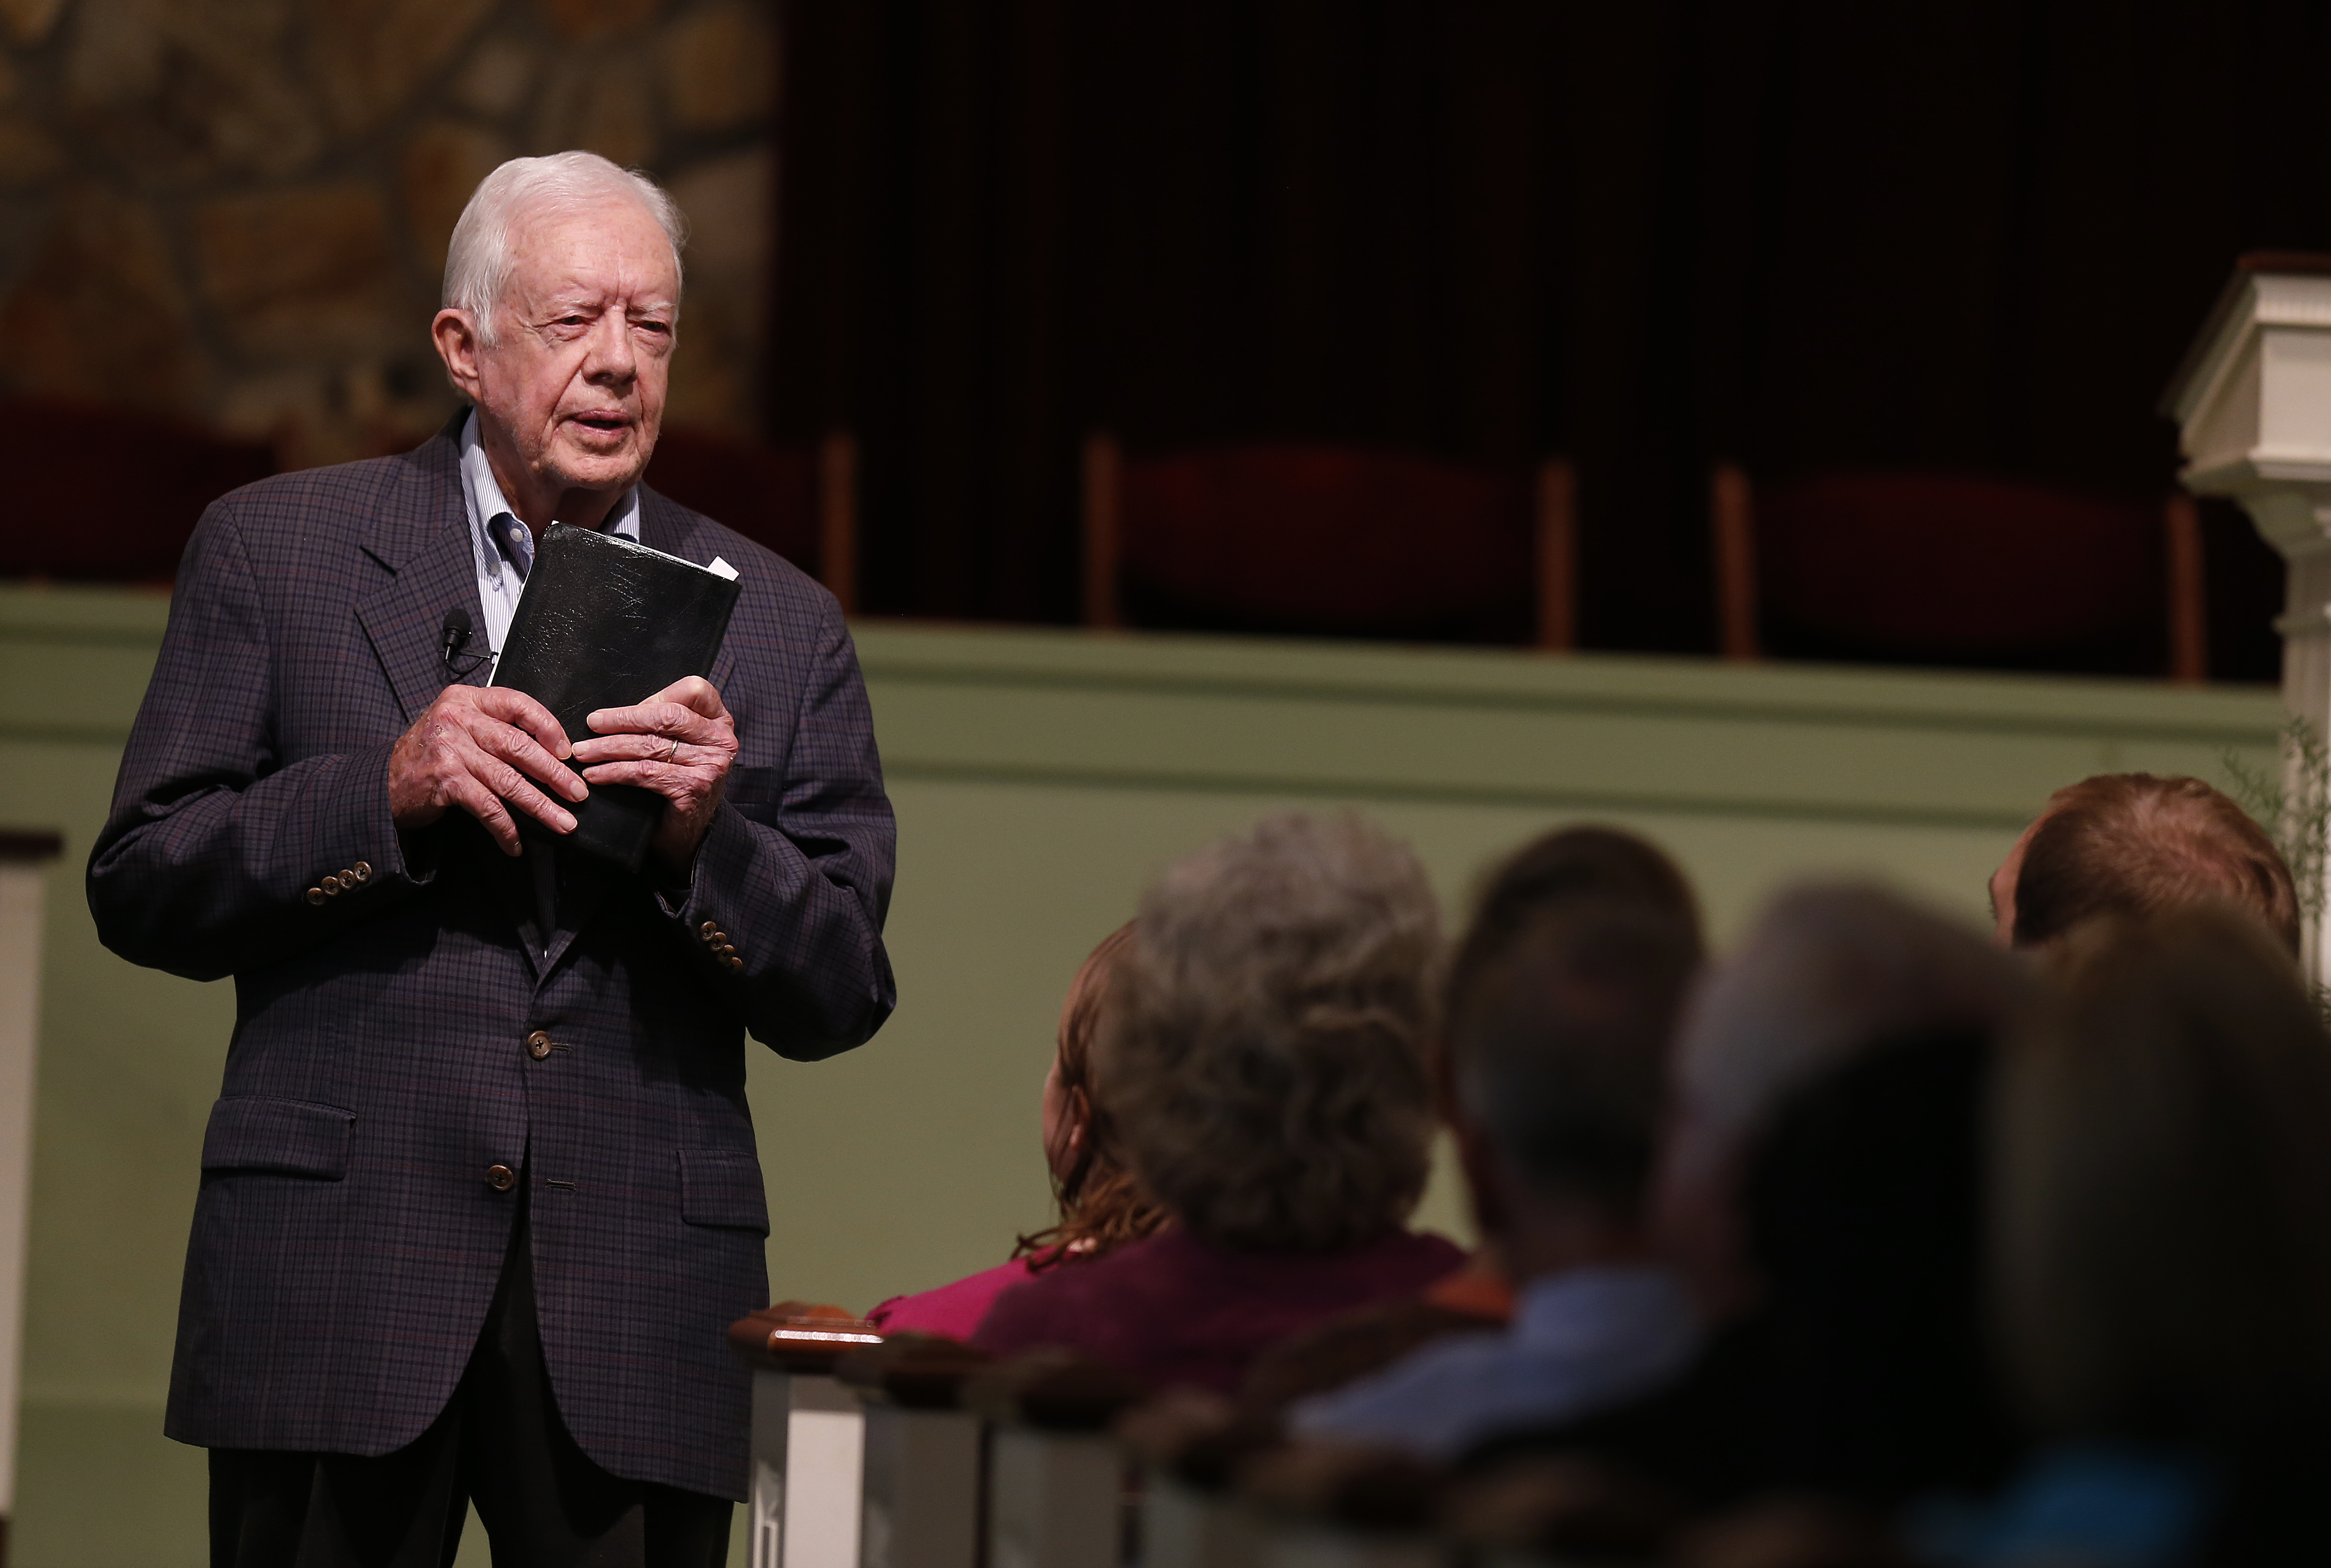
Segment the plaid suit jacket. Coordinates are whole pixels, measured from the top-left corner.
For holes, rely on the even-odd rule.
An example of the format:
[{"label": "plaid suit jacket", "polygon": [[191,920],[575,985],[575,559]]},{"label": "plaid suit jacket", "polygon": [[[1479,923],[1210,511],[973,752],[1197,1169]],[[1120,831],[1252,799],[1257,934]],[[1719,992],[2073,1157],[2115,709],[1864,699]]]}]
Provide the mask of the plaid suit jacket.
[{"label": "plaid suit jacket", "polygon": [[[881,935],[896,841],[854,651],[832,596],[773,553],[649,490],[642,498],[642,542],[701,564],[719,554],[740,568],[743,593],[710,677],[735,715],[740,750],[682,903],[624,876],[564,868],[556,933],[538,933],[527,864],[502,857],[466,813],[405,837],[390,820],[385,777],[391,745],[446,683],[440,627],[454,605],[484,625],[450,432],[404,456],[277,477],[231,493],[209,508],[186,552],[162,648],[88,872],[88,897],[104,943],[132,962],[236,984],[237,1019],[207,1136],[183,1290],[166,1431],[200,1446],[383,1454],[415,1439],[445,1405],[474,1346],[503,1264],[519,1194],[490,1184],[490,1166],[526,1169],[542,1339],[561,1414],[587,1454],[621,1477],[743,1497],[749,1385],[723,1342],[730,1320],[766,1303],[766,1195],[744,1090],[747,1031],[788,1058],[816,1060],[868,1039],[896,1002]],[[699,934],[709,921],[733,941],[742,970],[714,955]],[[309,890],[363,862],[370,875],[318,898]],[[556,1045],[538,1060],[527,1042],[539,1030]]]}]

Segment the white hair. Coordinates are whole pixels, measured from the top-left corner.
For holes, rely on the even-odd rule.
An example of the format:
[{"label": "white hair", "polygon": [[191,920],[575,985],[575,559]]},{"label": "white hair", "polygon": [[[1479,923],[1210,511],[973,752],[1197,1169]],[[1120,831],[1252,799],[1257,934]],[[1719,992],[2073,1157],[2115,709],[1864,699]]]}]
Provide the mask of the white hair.
[{"label": "white hair", "polygon": [[494,313],[502,301],[512,271],[512,233],[523,218],[586,211],[613,195],[634,200],[655,220],[671,242],[676,279],[687,234],[686,219],[669,195],[643,172],[625,170],[600,155],[575,150],[540,157],[507,160],[481,180],[461,214],[450,239],[440,306],[469,312],[482,344],[494,342]]},{"label": "white hair", "polygon": [[1423,1192],[1434,1120],[1428,1056],[1441,944],[1438,908],[1425,872],[1412,851],[1356,814],[1324,821],[1299,815],[1268,816],[1248,834],[1213,844],[1171,867],[1143,898],[1128,950],[1110,975],[1092,1067],[1111,1126],[1143,1189],[1194,1234],[1229,1247],[1321,1250],[1352,1245],[1402,1224]]},{"label": "white hair", "polygon": [[1696,1156],[1702,1144],[1734,1145],[1752,1136],[1794,1092],[1860,1053],[1901,1035],[1955,1028],[1996,1031],[2015,1017],[2032,993],[2027,971],[1960,924],[1886,890],[1866,885],[1809,883],[1785,890],[1768,906],[1727,959],[1706,974],[1687,1011],[1677,1051],[1678,1094],[1690,1124],[1677,1141]]}]

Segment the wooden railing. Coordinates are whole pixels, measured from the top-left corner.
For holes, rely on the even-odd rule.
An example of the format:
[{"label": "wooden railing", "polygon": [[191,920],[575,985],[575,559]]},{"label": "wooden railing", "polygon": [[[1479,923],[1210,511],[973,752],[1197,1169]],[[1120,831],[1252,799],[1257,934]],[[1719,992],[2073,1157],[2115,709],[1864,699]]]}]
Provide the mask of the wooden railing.
[{"label": "wooden railing", "polygon": [[753,1370],[748,1556],[751,1568],[857,1568],[860,1554],[864,1421],[858,1399],[834,1377],[834,1365],[847,1352],[881,1344],[878,1331],[837,1308],[787,1300],[737,1321],[729,1329],[730,1345]]},{"label": "wooden railing", "polygon": [[1134,1377],[1075,1354],[1042,1352],[998,1364],[975,1347],[920,1335],[889,1338],[838,1310],[787,1302],[737,1322],[729,1338],[755,1373],[751,1568],[1448,1568],[1572,1561],[1654,1561],[1683,1521],[1676,1504],[1650,1487],[1578,1458],[1526,1459],[1486,1475],[1460,1478],[1386,1449],[1289,1440],[1271,1418],[1215,1396],[1175,1390],[1156,1395]]}]

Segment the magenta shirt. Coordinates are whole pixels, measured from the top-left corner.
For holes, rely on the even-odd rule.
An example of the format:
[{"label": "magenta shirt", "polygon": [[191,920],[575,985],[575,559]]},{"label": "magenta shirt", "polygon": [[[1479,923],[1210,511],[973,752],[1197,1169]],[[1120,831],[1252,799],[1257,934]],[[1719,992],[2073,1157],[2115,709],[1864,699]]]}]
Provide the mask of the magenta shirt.
[{"label": "magenta shirt", "polygon": [[1420,1292],[1464,1261],[1464,1253],[1439,1236],[1400,1231],[1353,1249],[1329,1253],[1241,1251],[1204,1242],[1170,1228],[1096,1259],[1073,1261],[1002,1291],[972,1341],[1003,1356],[1046,1345],[1082,1351],[1165,1384],[1187,1383],[1228,1393],[1235,1389],[1255,1355],[1270,1344],[1352,1308]]},{"label": "magenta shirt", "polygon": [[889,1298],[868,1313],[868,1320],[884,1334],[919,1334],[968,1341],[999,1294],[1032,1278],[1029,1258],[1022,1257],[928,1291]]}]

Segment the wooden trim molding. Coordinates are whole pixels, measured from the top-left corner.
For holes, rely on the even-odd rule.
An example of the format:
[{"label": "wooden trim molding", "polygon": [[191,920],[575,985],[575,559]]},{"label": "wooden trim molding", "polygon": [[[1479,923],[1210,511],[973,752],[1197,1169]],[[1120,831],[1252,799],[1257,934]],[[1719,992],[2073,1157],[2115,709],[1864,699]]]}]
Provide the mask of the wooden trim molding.
[{"label": "wooden trim molding", "polygon": [[845,430],[830,432],[820,443],[818,460],[819,566],[823,584],[833,594],[846,616],[857,613],[859,551],[857,491],[857,449],[853,436]]},{"label": "wooden trim molding", "polygon": [[58,859],[62,855],[63,841],[61,834],[52,831],[14,829],[0,829],[0,863],[41,864]]},{"label": "wooden trim molding", "polygon": [[2205,557],[2198,503],[2192,495],[2175,491],[2164,503],[2165,581],[2170,679],[2182,684],[2201,684],[2208,679],[2208,655]]},{"label": "wooden trim molding", "polygon": [[1710,475],[1710,513],[1719,653],[1728,660],[1755,660],[1761,657],[1757,609],[1758,599],[1753,494],[1749,475],[1739,464],[1727,461],[1716,464]]},{"label": "wooden trim molding", "polygon": [[1124,624],[1119,596],[1119,581],[1122,556],[1121,454],[1117,439],[1105,432],[1096,432],[1087,437],[1082,460],[1083,539],[1083,607],[1085,625],[1099,629],[1118,629]]},{"label": "wooden trim molding", "polygon": [[1567,652],[1578,645],[1578,533],[1576,511],[1576,470],[1572,459],[1558,455],[1545,461],[1538,470],[1536,490],[1536,535],[1537,574],[1537,630],[1540,649]]},{"label": "wooden trim molding", "polygon": [[756,1369],[797,1373],[829,1373],[842,1355],[883,1343],[883,1336],[873,1326],[835,1307],[786,1300],[735,1321],[728,1329],[729,1345],[741,1359]]}]

